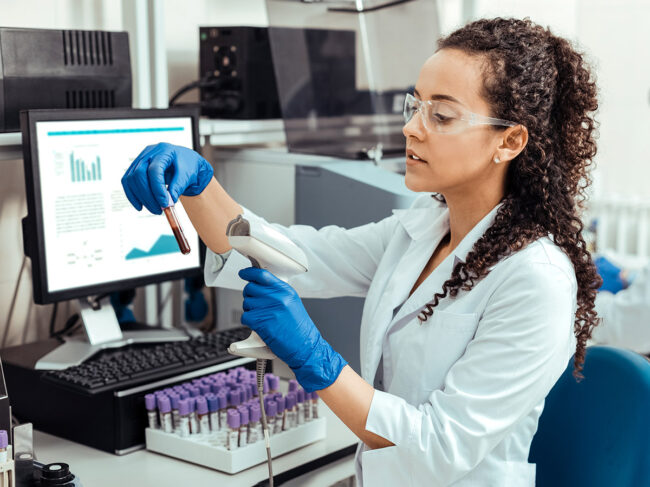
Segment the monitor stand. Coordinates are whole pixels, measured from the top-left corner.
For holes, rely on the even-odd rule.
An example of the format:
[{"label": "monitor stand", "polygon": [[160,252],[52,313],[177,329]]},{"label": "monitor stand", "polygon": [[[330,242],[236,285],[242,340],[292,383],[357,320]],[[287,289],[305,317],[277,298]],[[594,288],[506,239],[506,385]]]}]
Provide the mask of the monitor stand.
[{"label": "monitor stand", "polygon": [[87,299],[78,299],[81,317],[86,334],[86,338],[66,337],[64,343],[51,352],[43,356],[35,363],[35,370],[61,370],[71,366],[78,365],[99,351],[109,348],[115,348],[138,343],[150,343],[188,340],[189,336],[185,331],[174,329],[156,329],[141,331],[122,332],[108,296],[98,301]]}]

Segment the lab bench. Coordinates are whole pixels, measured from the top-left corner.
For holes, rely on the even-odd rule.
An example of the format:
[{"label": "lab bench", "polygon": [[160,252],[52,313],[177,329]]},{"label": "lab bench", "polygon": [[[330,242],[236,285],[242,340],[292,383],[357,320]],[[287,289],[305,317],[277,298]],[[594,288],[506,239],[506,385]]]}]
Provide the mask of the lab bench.
[{"label": "lab bench", "polygon": [[[117,456],[38,431],[34,431],[34,452],[37,460],[42,463],[63,462],[68,463],[72,472],[79,478],[83,485],[95,487],[136,486],[177,487],[181,485],[226,485],[230,487],[264,485],[268,479],[267,464],[263,463],[233,475],[228,474],[145,450],[141,450],[122,456]],[[354,455],[358,439],[320,400],[319,413],[327,419],[327,435],[325,439],[273,459],[273,469],[276,485],[297,485],[328,486],[354,475]]]}]

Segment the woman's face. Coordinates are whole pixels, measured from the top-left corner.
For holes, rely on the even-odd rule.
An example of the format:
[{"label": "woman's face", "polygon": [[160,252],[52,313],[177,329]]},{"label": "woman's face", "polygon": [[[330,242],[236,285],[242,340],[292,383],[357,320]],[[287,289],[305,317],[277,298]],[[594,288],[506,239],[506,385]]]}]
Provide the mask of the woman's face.
[{"label": "woman's face", "polygon": [[[407,152],[405,181],[408,188],[417,192],[437,192],[449,197],[456,193],[476,192],[483,184],[501,188],[505,180],[505,164],[495,164],[493,159],[504,133],[486,125],[469,126],[460,133],[441,133],[424,126],[422,111],[418,111],[403,128],[406,141]],[[422,68],[413,95],[420,100],[444,100],[454,105],[478,114],[492,116],[489,106],[480,94],[483,84],[481,59],[453,49],[442,49],[428,59]],[[421,161],[411,158],[413,152]],[[428,123],[429,128],[434,124]]]}]

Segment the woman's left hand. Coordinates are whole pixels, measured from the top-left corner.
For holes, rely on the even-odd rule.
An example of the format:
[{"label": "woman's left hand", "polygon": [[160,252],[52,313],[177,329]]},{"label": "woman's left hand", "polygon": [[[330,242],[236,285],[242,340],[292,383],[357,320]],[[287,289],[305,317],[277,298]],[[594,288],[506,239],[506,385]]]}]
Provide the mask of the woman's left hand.
[{"label": "woman's left hand", "polygon": [[334,382],[347,362],[325,341],[309,316],[295,290],[288,284],[282,281],[266,270],[252,267],[239,271],[239,277],[250,282],[244,288],[243,314],[240,322],[255,331],[276,355],[293,370],[299,383],[309,392],[326,388]]}]

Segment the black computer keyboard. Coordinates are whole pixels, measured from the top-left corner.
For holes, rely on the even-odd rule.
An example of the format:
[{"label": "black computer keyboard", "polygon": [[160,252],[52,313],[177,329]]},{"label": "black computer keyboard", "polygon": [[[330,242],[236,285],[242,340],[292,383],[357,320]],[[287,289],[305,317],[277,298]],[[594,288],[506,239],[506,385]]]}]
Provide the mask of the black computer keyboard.
[{"label": "black computer keyboard", "polygon": [[103,350],[81,364],[62,370],[48,371],[43,374],[42,379],[82,392],[93,394],[139,384],[149,382],[217,364],[237,358],[227,352],[227,349],[232,342],[242,340],[250,334],[250,329],[242,327],[211,333],[184,341],[139,345],[131,345],[123,348]]}]

